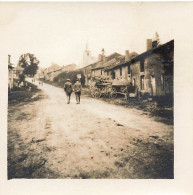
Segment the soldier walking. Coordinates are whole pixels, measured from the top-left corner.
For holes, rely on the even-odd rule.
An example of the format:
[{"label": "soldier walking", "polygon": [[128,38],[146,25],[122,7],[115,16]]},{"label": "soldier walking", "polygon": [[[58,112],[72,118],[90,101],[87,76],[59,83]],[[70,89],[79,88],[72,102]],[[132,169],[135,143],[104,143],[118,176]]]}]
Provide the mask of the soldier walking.
[{"label": "soldier walking", "polygon": [[81,90],[82,87],[81,84],[77,78],[75,85],[74,83],[74,88],[76,99],[77,104],[80,104],[80,100]]},{"label": "soldier walking", "polygon": [[70,79],[67,79],[67,81],[64,85],[64,91],[66,92],[67,100],[67,104],[71,103],[70,102],[70,99],[72,91],[73,91],[72,88],[72,82],[71,84]]}]

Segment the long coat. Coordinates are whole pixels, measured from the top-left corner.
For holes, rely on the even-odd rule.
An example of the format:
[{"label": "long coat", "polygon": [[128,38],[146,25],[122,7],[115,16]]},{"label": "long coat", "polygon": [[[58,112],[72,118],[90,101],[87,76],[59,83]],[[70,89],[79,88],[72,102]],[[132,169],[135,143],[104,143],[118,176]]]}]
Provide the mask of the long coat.
[{"label": "long coat", "polygon": [[64,84],[64,90],[66,93],[67,94],[71,94],[73,90],[72,87],[72,83],[68,81]]},{"label": "long coat", "polygon": [[75,94],[77,92],[81,92],[81,85],[79,81],[78,81],[74,84],[74,88]]}]

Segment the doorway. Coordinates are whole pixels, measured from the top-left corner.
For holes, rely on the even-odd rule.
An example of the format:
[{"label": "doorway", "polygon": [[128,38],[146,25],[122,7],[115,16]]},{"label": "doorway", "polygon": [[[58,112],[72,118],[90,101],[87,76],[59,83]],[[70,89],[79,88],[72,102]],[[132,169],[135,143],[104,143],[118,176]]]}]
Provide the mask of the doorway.
[{"label": "doorway", "polygon": [[151,84],[152,92],[152,96],[156,96],[156,85],[155,76],[153,74],[151,77]]}]

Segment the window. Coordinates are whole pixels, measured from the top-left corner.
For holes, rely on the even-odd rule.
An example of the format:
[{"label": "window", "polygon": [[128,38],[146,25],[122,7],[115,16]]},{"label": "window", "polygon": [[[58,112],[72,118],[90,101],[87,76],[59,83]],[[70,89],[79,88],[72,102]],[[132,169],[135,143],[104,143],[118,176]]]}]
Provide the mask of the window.
[{"label": "window", "polygon": [[120,76],[122,76],[122,66],[120,69]]},{"label": "window", "polygon": [[140,72],[144,72],[144,60],[140,62]]},{"label": "window", "polygon": [[109,71],[107,71],[107,76],[109,76]]},{"label": "window", "polygon": [[141,91],[142,90],[144,90],[144,76],[143,74],[140,78]]},{"label": "window", "polygon": [[102,68],[101,70],[101,76],[102,74]]},{"label": "window", "polygon": [[132,85],[135,86],[135,78],[133,78],[132,81]]},{"label": "window", "polygon": [[114,70],[112,73],[112,79],[115,79],[115,75],[116,77]]},{"label": "window", "polygon": [[132,73],[131,72],[130,65],[128,65],[128,74]]}]

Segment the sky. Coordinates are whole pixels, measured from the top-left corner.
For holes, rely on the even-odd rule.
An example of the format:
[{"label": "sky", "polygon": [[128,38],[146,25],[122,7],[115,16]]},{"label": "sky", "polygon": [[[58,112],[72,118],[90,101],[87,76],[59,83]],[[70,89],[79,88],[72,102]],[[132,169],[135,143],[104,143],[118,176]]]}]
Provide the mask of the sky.
[{"label": "sky", "polygon": [[81,66],[84,51],[87,42],[92,56],[97,57],[103,47],[106,55],[116,52],[124,55],[126,50],[142,53],[146,50],[146,39],[153,38],[156,31],[158,32],[162,44],[175,38],[174,35],[175,27],[174,23],[175,17],[172,12],[176,11],[175,7],[179,7],[178,4],[170,3],[143,3],[129,2],[121,3],[117,2],[99,3],[71,2],[73,3],[61,2],[55,3],[49,2],[45,3],[18,3],[4,3],[0,2],[0,40],[5,49],[12,57],[11,62],[16,65],[21,54],[28,53],[33,53],[38,59],[41,67],[47,67],[54,63],[61,65],[67,65],[73,63]]}]

